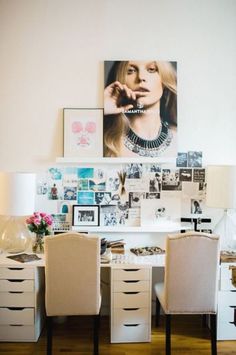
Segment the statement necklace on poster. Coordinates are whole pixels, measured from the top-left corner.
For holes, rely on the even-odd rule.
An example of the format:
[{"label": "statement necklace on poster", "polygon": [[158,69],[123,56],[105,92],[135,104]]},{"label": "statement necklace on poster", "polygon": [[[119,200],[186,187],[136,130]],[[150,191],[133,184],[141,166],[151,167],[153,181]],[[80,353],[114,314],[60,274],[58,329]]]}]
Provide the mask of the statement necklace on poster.
[{"label": "statement necklace on poster", "polygon": [[141,156],[148,157],[157,157],[161,155],[171,143],[173,136],[171,131],[167,122],[161,122],[161,126],[156,138],[152,140],[147,140],[139,137],[130,127],[127,134],[124,138],[124,144],[128,149],[137,154]]}]

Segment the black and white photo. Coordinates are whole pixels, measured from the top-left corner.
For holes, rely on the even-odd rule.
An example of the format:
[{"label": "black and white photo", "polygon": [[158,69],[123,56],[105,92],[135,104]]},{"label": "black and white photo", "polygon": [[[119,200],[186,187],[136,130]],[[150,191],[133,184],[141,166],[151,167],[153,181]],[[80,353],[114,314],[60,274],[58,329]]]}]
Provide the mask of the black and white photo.
[{"label": "black and white photo", "polygon": [[202,202],[201,200],[195,199],[191,199],[191,214],[202,214],[202,205],[201,207]]},{"label": "black and white photo", "polygon": [[189,151],[188,154],[188,167],[202,167],[202,152],[200,151]]},{"label": "black and white photo", "polygon": [[192,180],[192,169],[186,169],[180,168],[179,171],[179,175],[180,173],[179,177],[180,181],[184,181],[191,182]]},{"label": "black and white photo", "polygon": [[182,185],[179,178],[179,170],[173,169],[163,169],[162,172],[162,190],[173,190],[177,191],[182,189]]},{"label": "black and white photo", "polygon": [[99,206],[97,205],[73,205],[72,216],[72,225],[75,226],[99,226]]}]

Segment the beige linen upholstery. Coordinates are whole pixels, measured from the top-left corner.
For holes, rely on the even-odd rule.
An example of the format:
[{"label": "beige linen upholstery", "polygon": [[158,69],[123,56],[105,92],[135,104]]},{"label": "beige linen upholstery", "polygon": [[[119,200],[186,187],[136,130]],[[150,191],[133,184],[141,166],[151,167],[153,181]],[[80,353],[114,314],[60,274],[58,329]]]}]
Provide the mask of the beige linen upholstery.
[{"label": "beige linen upholstery", "polygon": [[155,291],[159,298],[160,302],[166,313],[191,313],[189,314],[198,313],[215,313],[217,309],[217,287],[219,256],[219,248],[218,237],[210,234],[194,232],[189,232],[180,234],[168,236],[166,246],[165,278],[164,283],[155,285]]},{"label": "beige linen upholstery", "polygon": [[55,236],[45,237],[45,261],[46,283],[46,312],[48,316],[58,315],[94,315],[99,313],[101,300],[100,299],[100,237],[83,234],[71,233],[65,233]]},{"label": "beige linen upholstery", "polygon": [[[219,237],[211,234],[196,232],[190,232],[167,236],[166,245],[166,257],[164,283],[157,283],[154,287],[157,299],[157,315],[156,324],[158,325],[159,302],[162,307],[165,315],[178,314],[210,314],[215,315],[217,310],[217,291],[218,281],[219,259],[220,252],[219,249]],[[170,354],[170,348],[166,353]],[[168,331],[170,337],[170,328]],[[216,341],[214,338],[212,341]]]},{"label": "beige linen upholstery", "polygon": [[57,235],[45,237],[45,285],[46,283],[45,298],[46,314],[49,320],[52,316],[91,315],[95,316],[99,314],[101,305],[100,284],[100,239],[98,236],[69,232]]}]

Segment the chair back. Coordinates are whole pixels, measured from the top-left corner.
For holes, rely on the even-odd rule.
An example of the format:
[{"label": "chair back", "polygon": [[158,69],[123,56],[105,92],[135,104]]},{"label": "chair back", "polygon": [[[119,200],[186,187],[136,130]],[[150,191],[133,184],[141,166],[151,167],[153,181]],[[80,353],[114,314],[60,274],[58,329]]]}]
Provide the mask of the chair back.
[{"label": "chair back", "polygon": [[45,282],[46,286],[45,295],[46,316],[81,315],[95,315],[99,313],[101,300],[100,293],[100,238],[97,236],[70,232],[66,233],[45,237]]},{"label": "chair back", "polygon": [[217,292],[219,261],[219,237],[212,234],[197,232],[188,232],[174,235],[168,235],[166,243],[166,261],[164,285],[165,302],[167,313],[186,313],[192,314],[197,313],[201,314],[206,313],[215,313],[217,309]]}]

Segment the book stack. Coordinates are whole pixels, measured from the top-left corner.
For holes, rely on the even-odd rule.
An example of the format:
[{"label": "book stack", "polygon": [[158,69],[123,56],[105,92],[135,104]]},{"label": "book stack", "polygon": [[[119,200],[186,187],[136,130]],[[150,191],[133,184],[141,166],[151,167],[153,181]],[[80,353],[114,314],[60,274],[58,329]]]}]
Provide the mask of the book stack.
[{"label": "book stack", "polygon": [[113,253],[120,254],[124,254],[125,250],[124,246],[125,244],[123,240],[124,239],[120,239],[120,240],[113,241],[109,241],[107,244],[107,247],[110,248],[111,248],[111,252]]},{"label": "book stack", "polygon": [[236,252],[232,250],[222,250],[220,254],[221,263],[222,262],[236,262]]}]

